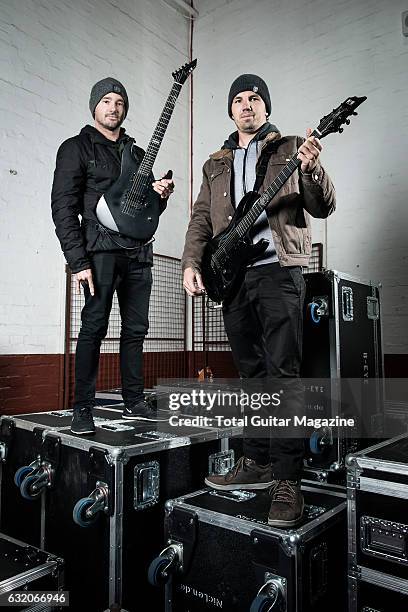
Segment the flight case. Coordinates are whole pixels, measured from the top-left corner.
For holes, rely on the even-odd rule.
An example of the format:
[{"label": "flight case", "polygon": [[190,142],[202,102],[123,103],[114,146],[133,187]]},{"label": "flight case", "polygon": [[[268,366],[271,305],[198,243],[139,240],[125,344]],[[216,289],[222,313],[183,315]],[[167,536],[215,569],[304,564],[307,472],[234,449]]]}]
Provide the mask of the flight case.
[{"label": "flight case", "polygon": [[165,583],[167,611],[178,612],[203,612],[212,609],[228,610],[228,612],[258,612],[271,609],[283,612],[322,612],[327,610],[344,612],[346,608],[346,549],[346,497],[344,492],[324,491],[316,486],[301,486],[306,505],[303,520],[295,527],[288,529],[267,526],[267,517],[271,501],[267,492],[201,490],[168,502],[166,506],[166,541],[163,551],[152,562],[149,569],[149,580],[158,586]]},{"label": "flight case", "polygon": [[[63,584],[63,561],[59,558],[6,535],[0,533],[0,608],[16,610],[25,610],[32,612],[38,612],[45,611],[49,612],[64,609],[59,607],[58,602],[65,601],[65,595],[61,591]],[[45,606],[41,601],[41,595],[35,596],[33,592],[42,592],[42,599],[46,598],[52,605]],[[21,601],[21,606],[15,604]],[[10,601],[10,606],[6,605]]]},{"label": "flight case", "polygon": [[[363,392],[367,394],[364,403],[364,424],[367,430],[363,432],[366,438],[380,438],[383,430],[383,391],[382,387],[383,367],[380,292],[380,285],[370,281],[365,281],[334,270],[304,274],[306,288],[303,340],[303,352],[301,376],[305,382],[306,393],[305,398],[308,412],[311,417],[332,417],[342,410],[348,410],[351,417],[361,409],[361,405],[353,405],[353,393],[358,384],[366,383]],[[323,428],[313,432],[306,446],[305,478],[346,482],[344,461],[346,454],[372,444],[373,440],[361,439],[360,432]]]},{"label": "flight case", "polygon": [[372,610],[376,612],[406,612],[408,606],[408,435],[404,434],[398,437],[353,454],[347,457],[348,480],[347,484],[348,506],[348,534],[349,612],[360,612],[364,610]]},{"label": "flight case", "polygon": [[[168,422],[169,412],[158,410],[158,417],[164,421],[156,423],[137,420],[122,420],[120,410],[106,406],[95,410],[96,431],[94,435],[79,436],[70,433],[71,411],[23,415],[5,421],[11,431],[3,471],[3,488],[4,521],[11,531],[18,532],[21,524],[12,521],[12,508],[7,506],[8,490],[18,492],[16,480],[23,498],[26,521],[33,522],[29,512],[36,512],[37,529],[42,547],[64,557],[66,584],[74,609],[86,609],[90,612],[101,612],[116,604],[115,610],[137,610],[137,602],[150,599],[153,609],[161,609],[163,605],[158,593],[147,584],[146,569],[154,551],[162,540],[163,506],[167,499],[198,488],[209,471],[209,463],[216,469],[226,469],[234,462],[228,451],[228,438],[238,431],[187,427],[172,428]],[[25,465],[16,460],[17,456],[25,456]],[[29,466],[34,459],[39,461],[33,470]],[[18,472],[13,474],[16,463],[20,463]],[[9,462],[13,463],[13,469],[5,468]]]}]

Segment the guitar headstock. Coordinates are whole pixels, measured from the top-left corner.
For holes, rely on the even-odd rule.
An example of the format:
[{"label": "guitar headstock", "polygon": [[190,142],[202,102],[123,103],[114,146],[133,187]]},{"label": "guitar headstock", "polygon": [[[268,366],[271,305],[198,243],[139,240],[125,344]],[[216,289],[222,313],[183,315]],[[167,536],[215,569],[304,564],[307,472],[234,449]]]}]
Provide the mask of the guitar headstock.
[{"label": "guitar headstock", "polygon": [[343,131],[342,125],[349,125],[351,121],[347,118],[353,115],[357,115],[355,109],[363,103],[367,98],[366,96],[358,97],[354,96],[347,99],[329,114],[322,118],[316,131],[318,132],[319,138],[326,136],[331,133],[337,132],[342,133]]},{"label": "guitar headstock", "polygon": [[188,77],[195,68],[197,64],[197,59],[196,59],[191,62],[184,65],[177,70],[172,73],[172,75],[175,81],[181,85],[183,85]]}]

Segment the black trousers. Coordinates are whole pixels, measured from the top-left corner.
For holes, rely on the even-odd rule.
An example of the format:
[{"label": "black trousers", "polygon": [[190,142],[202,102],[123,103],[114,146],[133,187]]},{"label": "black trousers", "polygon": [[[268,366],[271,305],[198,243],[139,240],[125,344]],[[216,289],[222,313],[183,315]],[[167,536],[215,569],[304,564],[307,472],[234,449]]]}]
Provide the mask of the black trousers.
[{"label": "black trousers", "polygon": [[128,404],[143,399],[143,342],[148,330],[148,312],[152,281],[151,267],[141,264],[125,251],[95,253],[91,256],[95,295],[91,296],[88,286],[84,286],[85,302],[81,315],[81,326],[76,349],[75,374],[75,404],[94,400],[98,369],[101,343],[107,332],[113,296],[116,289],[120,309],[121,321],[120,348],[120,363],[123,399]]},{"label": "black trousers", "polygon": [[[237,293],[223,308],[224,323],[233,354],[234,361],[240,375],[244,379],[259,378],[260,390],[265,390],[265,385],[274,388],[279,380],[284,385],[287,399],[291,395],[290,407],[293,413],[302,402],[302,391],[299,378],[302,353],[303,305],[305,293],[305,284],[300,267],[281,267],[279,263],[274,263],[250,268],[246,272],[244,280]],[[304,440],[296,438],[274,437],[273,430],[269,431],[269,438],[248,437],[248,431],[244,431],[244,455],[260,464],[272,463],[274,477],[278,479],[299,479],[304,457]],[[250,381],[253,388],[254,381]]]}]

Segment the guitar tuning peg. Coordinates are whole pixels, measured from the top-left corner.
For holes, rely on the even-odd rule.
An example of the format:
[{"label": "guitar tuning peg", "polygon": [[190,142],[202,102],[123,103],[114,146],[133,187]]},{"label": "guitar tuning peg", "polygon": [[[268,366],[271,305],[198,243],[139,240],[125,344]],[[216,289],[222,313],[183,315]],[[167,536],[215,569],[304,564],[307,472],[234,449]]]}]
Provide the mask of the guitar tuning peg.
[{"label": "guitar tuning peg", "polygon": [[348,125],[350,125],[350,120],[348,119],[346,119],[345,123]]},{"label": "guitar tuning peg", "polygon": [[354,115],[352,116],[356,116],[359,114],[356,112],[351,113]]},{"label": "guitar tuning peg", "polygon": [[342,132],[343,134],[344,129],[343,128],[339,128],[338,132],[341,134]]}]

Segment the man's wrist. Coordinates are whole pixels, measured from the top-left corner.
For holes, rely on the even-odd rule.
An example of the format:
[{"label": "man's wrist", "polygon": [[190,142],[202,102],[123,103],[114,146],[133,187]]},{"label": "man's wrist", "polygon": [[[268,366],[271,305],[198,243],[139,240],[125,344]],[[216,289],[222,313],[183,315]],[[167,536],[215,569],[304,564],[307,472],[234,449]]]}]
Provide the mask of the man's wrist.
[{"label": "man's wrist", "polygon": [[308,180],[314,183],[320,183],[321,181],[321,166],[317,163],[312,170],[310,170],[303,172],[300,168],[300,172],[303,177],[305,177],[307,181]]}]

